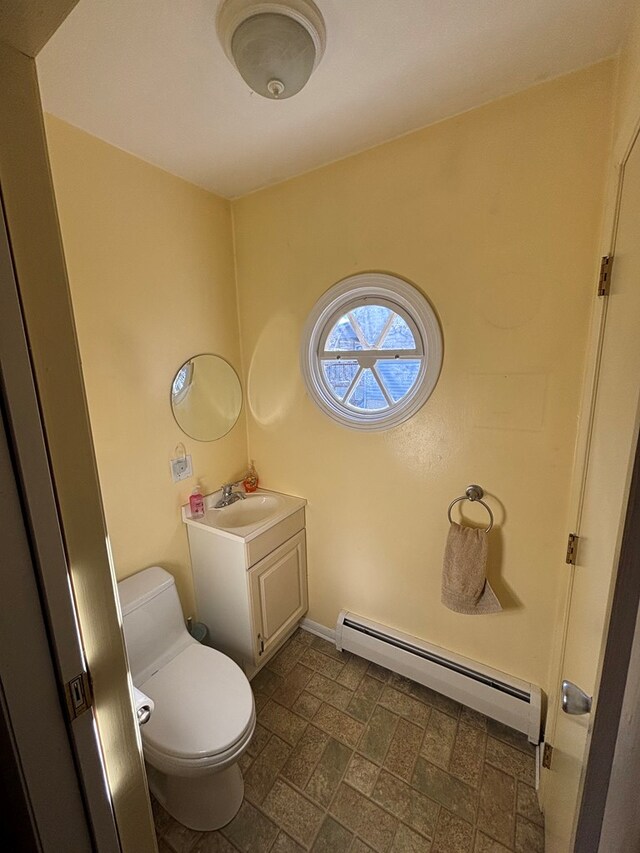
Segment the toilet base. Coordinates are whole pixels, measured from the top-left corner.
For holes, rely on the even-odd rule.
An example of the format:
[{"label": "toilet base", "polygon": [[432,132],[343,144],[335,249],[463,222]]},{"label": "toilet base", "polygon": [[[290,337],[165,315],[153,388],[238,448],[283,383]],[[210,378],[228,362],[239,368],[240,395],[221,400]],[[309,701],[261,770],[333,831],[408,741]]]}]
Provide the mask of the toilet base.
[{"label": "toilet base", "polygon": [[195,777],[167,775],[156,769],[147,762],[146,767],[150,791],[171,816],[181,824],[191,829],[199,831],[209,831],[219,829],[231,821],[240,808],[244,794],[244,781],[238,764],[234,763],[224,769]]}]

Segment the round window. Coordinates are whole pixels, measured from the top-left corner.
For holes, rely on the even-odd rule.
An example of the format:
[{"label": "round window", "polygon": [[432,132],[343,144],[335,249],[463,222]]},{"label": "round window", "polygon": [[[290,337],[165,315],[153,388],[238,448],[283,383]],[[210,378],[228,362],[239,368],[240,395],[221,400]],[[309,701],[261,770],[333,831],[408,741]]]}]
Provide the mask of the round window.
[{"label": "round window", "polygon": [[314,306],[303,332],[301,358],[303,376],[313,400],[331,417],[346,426],[358,429],[378,430],[390,428],[411,417],[426,401],[435,387],[442,364],[442,337],[437,317],[427,300],[416,288],[400,278],[383,273],[366,273],[352,276],[333,286]]}]

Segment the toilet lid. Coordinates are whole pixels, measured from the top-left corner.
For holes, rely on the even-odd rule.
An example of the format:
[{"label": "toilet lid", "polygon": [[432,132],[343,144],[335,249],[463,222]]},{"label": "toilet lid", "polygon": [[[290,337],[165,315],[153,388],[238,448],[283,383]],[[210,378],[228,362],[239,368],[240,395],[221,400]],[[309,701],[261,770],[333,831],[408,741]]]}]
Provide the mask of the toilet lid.
[{"label": "toilet lid", "polygon": [[248,681],[241,669],[227,656],[217,651],[194,642],[138,687],[155,702],[155,707],[149,721],[141,730],[144,742],[166,754],[184,758],[202,758],[224,752],[241,738],[251,723],[254,705],[252,692]]}]

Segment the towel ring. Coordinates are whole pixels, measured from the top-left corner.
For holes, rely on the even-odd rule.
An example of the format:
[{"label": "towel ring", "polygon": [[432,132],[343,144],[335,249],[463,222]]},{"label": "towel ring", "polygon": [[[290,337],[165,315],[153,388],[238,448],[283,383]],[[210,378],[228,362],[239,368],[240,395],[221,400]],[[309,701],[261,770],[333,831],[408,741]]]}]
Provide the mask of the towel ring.
[{"label": "towel ring", "polygon": [[485,533],[488,533],[492,528],[494,524],[494,517],[491,509],[486,502],[482,500],[484,493],[483,489],[478,484],[473,484],[468,486],[464,495],[453,500],[450,504],[447,511],[449,523],[453,523],[451,515],[451,511],[455,504],[461,501],[466,500],[479,503],[487,510],[490,519],[489,526],[485,529]]}]

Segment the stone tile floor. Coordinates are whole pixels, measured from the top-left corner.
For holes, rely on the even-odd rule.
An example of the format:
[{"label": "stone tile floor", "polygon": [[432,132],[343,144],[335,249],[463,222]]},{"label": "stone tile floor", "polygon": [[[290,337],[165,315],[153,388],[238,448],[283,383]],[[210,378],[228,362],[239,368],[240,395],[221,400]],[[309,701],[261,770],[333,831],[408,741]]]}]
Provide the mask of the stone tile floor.
[{"label": "stone tile floor", "polygon": [[344,853],[510,853],[544,853],[543,822],[534,789],[534,751],[522,735],[424,687],[348,653],[338,653],[332,644],[299,629],[252,682],[258,715],[255,735],[241,763],[245,781],[245,799],[237,816],[220,831],[199,834],[176,823],[157,803],[153,803],[160,853]]}]

